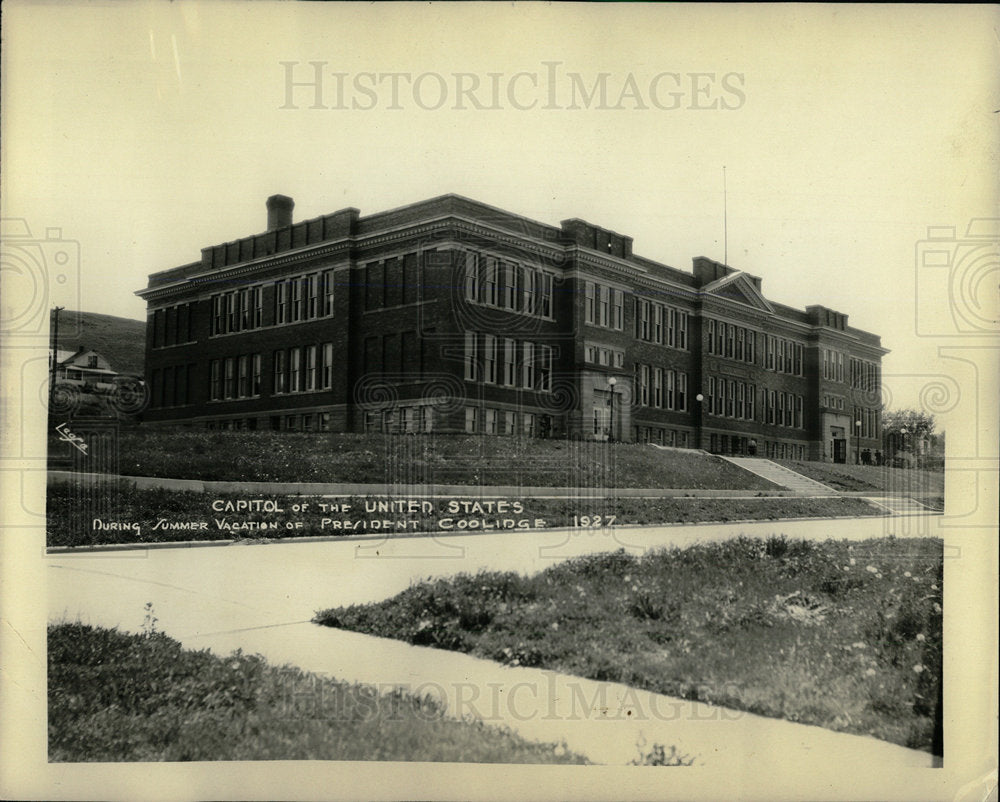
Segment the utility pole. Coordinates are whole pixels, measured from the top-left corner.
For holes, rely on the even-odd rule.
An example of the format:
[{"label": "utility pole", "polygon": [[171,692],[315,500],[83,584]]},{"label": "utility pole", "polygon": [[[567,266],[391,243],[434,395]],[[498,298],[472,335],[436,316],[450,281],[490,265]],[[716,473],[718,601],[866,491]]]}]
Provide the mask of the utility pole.
[{"label": "utility pole", "polygon": [[53,310],[54,314],[53,323],[53,335],[50,374],[49,403],[49,409],[50,415],[53,404],[54,393],[56,382],[56,374],[58,363],[58,335],[59,313],[65,308],[56,306]]}]

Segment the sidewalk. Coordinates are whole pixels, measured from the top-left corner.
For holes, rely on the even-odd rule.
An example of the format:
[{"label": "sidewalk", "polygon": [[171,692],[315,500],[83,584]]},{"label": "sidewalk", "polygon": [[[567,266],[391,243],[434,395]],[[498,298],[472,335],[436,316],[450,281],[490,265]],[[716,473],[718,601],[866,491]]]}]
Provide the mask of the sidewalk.
[{"label": "sidewalk", "polygon": [[[190,648],[209,648],[222,655],[238,648],[261,655],[274,665],[288,664],[342,679],[388,687],[400,685],[441,699],[453,715],[470,715],[510,727],[531,740],[558,741],[600,763],[625,764],[657,743],[697,758],[699,764],[741,772],[760,759],[786,761],[797,766],[861,765],[874,761],[888,769],[932,765],[932,756],[872,739],[752,715],[599,682],[534,669],[505,667],[475,657],[321,627],[309,622],[319,608],[381,600],[400,592],[416,579],[487,569],[534,572],[566,557],[624,547],[638,550],[738,535],[782,531],[790,536],[863,538],[884,535],[885,519],[847,521],[775,522],[681,529],[657,528],[616,532],[615,536],[526,533],[510,535],[300,544],[238,545],[215,549],[170,549],[104,554],[54,555],[49,557],[49,620],[70,620],[140,632],[147,602],[152,604],[158,628]],[[927,518],[928,535],[938,535],[938,518]],[[295,702],[308,708],[308,697]]]}]

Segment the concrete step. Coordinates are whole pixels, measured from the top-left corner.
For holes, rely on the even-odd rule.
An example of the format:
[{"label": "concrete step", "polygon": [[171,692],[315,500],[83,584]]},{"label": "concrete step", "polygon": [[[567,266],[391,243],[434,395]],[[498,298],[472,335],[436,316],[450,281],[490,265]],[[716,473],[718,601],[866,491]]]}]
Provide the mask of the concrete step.
[{"label": "concrete step", "polygon": [[741,468],[802,495],[838,495],[837,491],[832,488],[769,460],[760,458],[736,457],[723,456],[722,458]]},{"label": "concrete step", "polygon": [[871,497],[866,497],[867,500],[885,508],[893,514],[904,514],[925,513],[934,511],[918,501],[910,497],[904,496],[873,496]]}]

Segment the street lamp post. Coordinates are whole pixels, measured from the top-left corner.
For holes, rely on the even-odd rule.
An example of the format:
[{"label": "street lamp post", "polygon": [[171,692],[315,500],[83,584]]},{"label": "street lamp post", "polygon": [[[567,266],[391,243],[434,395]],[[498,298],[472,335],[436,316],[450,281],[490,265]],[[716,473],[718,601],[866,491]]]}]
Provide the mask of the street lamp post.
[{"label": "street lamp post", "polygon": [[704,445],[702,441],[703,411],[702,403],[704,400],[704,395],[701,393],[697,393],[695,397],[697,404],[696,420],[697,430],[697,439],[696,448],[704,448]]},{"label": "street lamp post", "polygon": [[610,409],[609,424],[609,433],[608,438],[609,442],[614,442],[614,398],[615,394],[616,378],[613,376],[608,379],[609,395],[609,405]]},{"label": "street lamp post", "polygon": [[862,422],[860,419],[855,421],[855,427],[856,434],[855,438],[856,444],[856,464],[860,464],[860,438],[861,432]]},{"label": "street lamp post", "polygon": [[906,451],[906,445],[905,438],[908,432],[905,426],[900,429],[901,441],[901,450],[904,456],[903,457],[904,467],[907,467],[908,462],[905,457]]}]

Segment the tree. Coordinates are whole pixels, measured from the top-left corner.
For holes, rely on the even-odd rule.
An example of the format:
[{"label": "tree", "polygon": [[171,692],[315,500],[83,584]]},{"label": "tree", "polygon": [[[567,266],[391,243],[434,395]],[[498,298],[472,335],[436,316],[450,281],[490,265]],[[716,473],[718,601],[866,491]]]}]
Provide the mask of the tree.
[{"label": "tree", "polygon": [[934,416],[926,412],[910,409],[884,411],[882,416],[884,441],[895,465],[898,454],[902,466],[919,467],[924,463],[928,443],[936,426]]},{"label": "tree", "polygon": [[882,415],[883,431],[886,437],[900,435],[905,428],[908,443],[910,436],[914,436],[914,442],[921,441],[929,437],[934,432],[935,424],[934,416],[928,413],[912,409],[904,409],[900,410],[885,410]]}]

